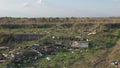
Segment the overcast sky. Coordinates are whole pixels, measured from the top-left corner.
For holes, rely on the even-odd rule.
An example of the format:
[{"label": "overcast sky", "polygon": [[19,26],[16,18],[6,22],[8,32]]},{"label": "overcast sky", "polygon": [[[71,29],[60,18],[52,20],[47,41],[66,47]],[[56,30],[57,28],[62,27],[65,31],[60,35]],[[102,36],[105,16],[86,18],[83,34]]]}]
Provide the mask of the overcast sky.
[{"label": "overcast sky", "polygon": [[116,16],[120,16],[120,0],[0,0],[0,17],[6,17],[4,16],[11,17],[72,17],[70,16],[79,17],[103,17]]}]

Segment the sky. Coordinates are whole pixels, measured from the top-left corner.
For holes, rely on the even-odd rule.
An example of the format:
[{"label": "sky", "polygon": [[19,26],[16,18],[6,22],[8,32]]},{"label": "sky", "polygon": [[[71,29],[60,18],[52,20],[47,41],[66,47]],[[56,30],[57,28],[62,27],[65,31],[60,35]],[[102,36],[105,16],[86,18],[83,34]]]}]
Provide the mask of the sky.
[{"label": "sky", "polygon": [[120,16],[120,0],[0,0],[0,17],[7,17],[5,16],[10,17],[109,17],[113,16],[116,17]]}]

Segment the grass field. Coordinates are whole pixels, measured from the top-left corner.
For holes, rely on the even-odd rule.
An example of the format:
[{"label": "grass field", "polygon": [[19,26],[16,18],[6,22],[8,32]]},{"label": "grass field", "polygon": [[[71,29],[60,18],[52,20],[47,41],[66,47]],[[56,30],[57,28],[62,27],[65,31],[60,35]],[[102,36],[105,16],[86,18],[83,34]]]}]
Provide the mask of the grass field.
[{"label": "grass field", "polygon": [[[114,48],[117,41],[118,41],[120,33],[120,28],[109,28],[103,25],[104,24],[100,25],[97,24],[96,26],[92,27],[88,25],[86,27],[79,24],[79,27],[78,24],[68,28],[60,26],[60,23],[59,25],[48,28],[25,28],[9,29],[5,29],[1,28],[0,30],[0,34],[41,34],[45,35],[40,39],[36,41],[35,40],[31,41],[25,41],[21,43],[17,44],[16,42],[16,44],[13,48],[8,50],[4,50],[0,51],[2,53],[8,54],[16,52],[22,52],[27,47],[31,46],[35,43],[42,43],[46,41],[52,42],[54,41],[50,38],[53,36],[78,36],[84,38],[86,38],[90,40],[89,42],[90,42],[89,48],[83,49],[71,50],[73,51],[68,50],[67,47],[65,49],[61,49],[48,55],[42,55],[44,56],[38,59],[39,60],[32,61],[29,63],[23,64],[19,64],[18,63],[19,67],[23,67],[27,68],[31,67],[46,68],[93,68],[95,65],[95,63],[103,58],[109,58],[113,51],[114,54],[114,50],[117,51]],[[111,61],[107,60],[106,60],[102,62],[97,65],[98,68],[102,65],[102,68],[106,68],[109,63],[108,62],[108,61],[111,62],[120,58],[119,53],[117,53],[112,57]],[[11,63],[11,60],[8,61],[8,62],[0,64],[1,67],[3,67]],[[90,35],[87,34],[93,31],[96,30],[96,34]],[[64,42],[68,42],[70,41],[62,40],[54,40],[57,41]],[[51,59],[49,60],[45,59],[48,57]],[[105,32],[103,31],[107,29],[109,29]],[[88,30],[90,31],[87,31]]]}]

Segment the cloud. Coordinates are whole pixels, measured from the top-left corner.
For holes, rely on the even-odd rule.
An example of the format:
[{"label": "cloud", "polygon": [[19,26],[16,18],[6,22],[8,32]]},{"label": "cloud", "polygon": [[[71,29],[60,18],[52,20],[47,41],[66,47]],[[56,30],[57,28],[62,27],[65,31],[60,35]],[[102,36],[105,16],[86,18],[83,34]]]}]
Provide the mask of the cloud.
[{"label": "cloud", "polygon": [[43,0],[35,0],[32,2],[27,2],[23,3],[23,7],[31,7],[37,5],[41,5],[43,2]]},{"label": "cloud", "polygon": [[27,7],[31,6],[31,4],[27,2],[25,2],[24,4],[23,2],[23,7]]},{"label": "cloud", "polygon": [[36,3],[38,4],[42,4],[43,1],[41,0],[37,0]]}]

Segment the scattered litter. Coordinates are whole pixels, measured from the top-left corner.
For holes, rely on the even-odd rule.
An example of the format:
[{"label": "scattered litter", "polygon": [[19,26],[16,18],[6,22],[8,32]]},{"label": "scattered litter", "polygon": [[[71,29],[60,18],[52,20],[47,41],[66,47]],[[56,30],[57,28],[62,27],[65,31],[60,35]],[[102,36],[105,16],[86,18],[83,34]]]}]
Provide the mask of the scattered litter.
[{"label": "scattered litter", "polygon": [[39,44],[37,43],[35,43],[34,46],[39,46]]},{"label": "scattered litter", "polygon": [[13,58],[15,57],[14,54],[9,55]]},{"label": "scattered litter", "polygon": [[2,55],[6,57],[9,55],[3,53]]},{"label": "scattered litter", "polygon": [[71,51],[74,49],[69,49]]},{"label": "scattered litter", "polygon": [[115,65],[119,64],[117,63],[119,62],[114,62]]},{"label": "scattered litter", "polygon": [[95,32],[90,32],[92,33],[88,33],[88,35],[95,35],[97,33]]},{"label": "scattered litter", "polygon": [[55,36],[52,36],[52,39],[55,39]]},{"label": "scattered litter", "polygon": [[46,59],[50,61],[52,59],[50,57],[46,57]]},{"label": "scattered litter", "polygon": [[86,41],[89,41],[89,39],[86,39]]},{"label": "scattered litter", "polygon": [[35,60],[39,57],[35,56]]},{"label": "scattered litter", "polygon": [[9,49],[9,47],[3,47],[5,46],[1,47],[0,46],[1,51],[3,49]]},{"label": "scattered litter", "polygon": [[71,52],[74,53],[74,51]]},{"label": "scattered litter", "polygon": [[113,61],[111,64],[111,65],[115,65]]}]

